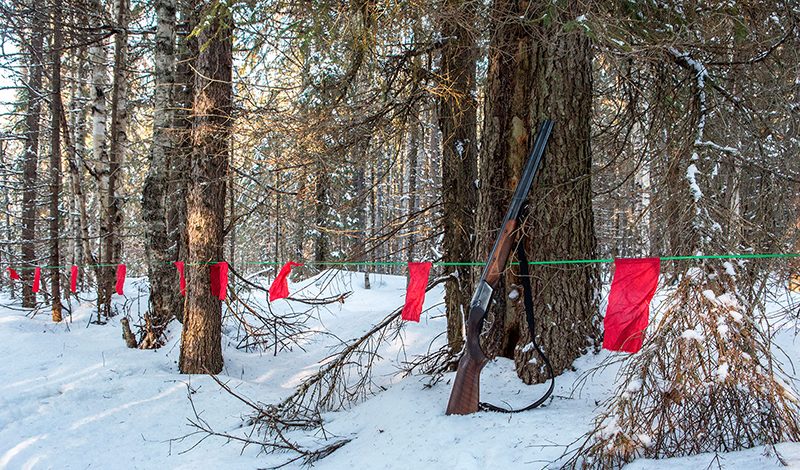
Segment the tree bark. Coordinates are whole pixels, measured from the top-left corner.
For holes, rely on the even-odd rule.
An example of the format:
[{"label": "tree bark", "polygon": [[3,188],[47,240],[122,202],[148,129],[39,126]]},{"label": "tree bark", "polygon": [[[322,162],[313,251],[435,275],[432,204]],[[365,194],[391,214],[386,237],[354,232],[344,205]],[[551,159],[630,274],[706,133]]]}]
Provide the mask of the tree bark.
[{"label": "tree bark", "polygon": [[146,319],[146,332],[142,344],[142,348],[155,348],[159,346],[163,332],[182,301],[175,279],[174,256],[167,228],[167,210],[165,206],[170,170],[170,155],[175,151],[174,112],[176,14],[177,0],[158,0],[155,4],[157,19],[157,27],[155,39],[155,74],[153,134],[148,174],[144,185],[142,197],[142,217],[146,227],[146,253],[150,286],[150,309]]},{"label": "tree bark", "polygon": [[[27,103],[26,130],[23,159],[22,230],[21,234],[22,242],[22,260],[25,267],[33,267],[35,262],[35,229],[37,217],[36,198],[37,171],[39,152],[40,124],[43,92],[43,80],[42,59],[43,55],[42,18],[37,14],[33,14],[30,47],[29,71],[27,91],[28,99]],[[32,291],[32,286],[34,273],[32,269],[25,269],[20,272],[22,283],[22,308],[35,308],[36,296]]]},{"label": "tree bark", "polygon": [[212,264],[221,260],[223,255],[226,183],[228,179],[229,147],[232,124],[232,43],[233,25],[232,14],[221,4],[209,4],[215,10],[207,12],[209,21],[199,34],[199,43],[204,45],[197,58],[192,136],[194,147],[191,164],[187,219],[189,247],[186,307],[179,365],[181,373],[219,373],[223,366],[221,346],[221,301],[211,293],[210,273]]},{"label": "tree bark", "polygon": [[[50,188],[49,214],[50,250],[49,262],[51,266],[56,267],[60,265],[59,234],[60,217],[59,210],[61,183],[61,147],[60,142],[61,110],[61,51],[62,47],[61,16],[61,0],[55,0],[52,12],[53,35],[51,49],[52,70],[51,75],[51,100],[50,104],[51,120]],[[51,280],[52,308],[52,318],[54,322],[60,322],[62,318],[61,294],[59,269],[54,268]]]},{"label": "tree bark", "polygon": [[[185,25],[179,40],[179,59],[176,65],[175,102],[179,104],[174,117],[174,134],[176,150],[170,154],[170,174],[166,198],[168,202],[167,223],[167,231],[170,241],[170,249],[173,262],[188,259],[187,205],[190,158],[193,150],[191,137],[192,121],[191,112],[194,101],[194,74],[199,48],[197,37],[189,35],[197,25],[199,14],[197,0],[188,0],[180,3],[181,24]],[[183,323],[185,308],[185,299],[177,298],[175,317]]]},{"label": "tree bark", "polygon": [[116,274],[116,265],[120,262],[122,249],[121,231],[122,215],[117,190],[121,169],[120,163],[124,160],[127,137],[127,88],[126,84],[127,48],[128,0],[116,0],[115,5],[116,21],[120,28],[115,35],[115,47],[112,89],[110,143],[107,165],[102,176],[106,180],[104,185],[106,191],[103,195],[103,211],[101,211],[101,233],[102,247],[101,269],[102,275],[97,283],[101,284],[103,311],[107,317],[111,317],[111,297],[115,290]]},{"label": "tree bark", "polygon": [[[62,127],[67,143],[67,152],[71,191],[71,199],[74,211],[70,218],[71,232],[74,239],[72,246],[73,263],[79,266],[79,276],[78,281],[79,287],[85,280],[85,270],[83,266],[89,252],[88,214],[87,213],[86,194],[84,187],[83,169],[84,167],[83,156],[85,152],[86,114],[83,110],[86,102],[85,98],[86,60],[85,49],[81,49],[76,60],[76,72],[77,80],[73,80],[71,87],[72,91],[70,110],[69,127],[62,115]],[[72,145],[69,144],[69,131],[70,125],[73,130]]]},{"label": "tree bark", "polygon": [[[578,1],[570,0],[562,3],[551,23],[535,22],[544,12],[516,0],[496,0],[494,8],[495,35],[491,47],[482,149],[481,226],[498,229],[541,120],[552,119],[555,125],[531,193],[531,208],[520,235],[524,237],[528,258],[532,260],[591,259],[595,253],[595,238],[592,213],[590,128],[592,103],[591,56],[590,40],[582,28],[565,28],[565,23],[581,15]],[[573,360],[593,346],[598,349],[600,335],[597,299],[599,284],[597,268],[593,263],[574,267],[531,266],[537,341],[548,357],[557,376],[572,365]],[[518,375],[527,383],[542,382],[549,376],[535,350],[526,346],[531,342],[522,302],[507,300],[511,289],[521,294],[515,270],[507,270],[506,287],[495,292],[495,327],[487,339],[486,350],[492,354],[514,358]],[[481,252],[488,253],[494,238],[485,233],[480,239]],[[528,21],[513,21],[523,16]]]},{"label": "tree bark", "polygon": [[[329,220],[329,207],[328,194],[330,190],[330,177],[323,161],[316,162],[315,189],[315,221],[314,252],[314,259],[315,263],[322,263],[329,261],[329,257],[330,252],[328,228]],[[318,264],[317,269],[321,270],[325,269],[325,264]]]},{"label": "tree bark", "polygon": [[417,261],[415,257],[416,245],[416,234],[417,228],[416,219],[417,203],[419,154],[421,138],[421,126],[418,107],[415,107],[409,117],[409,144],[408,153],[407,200],[407,213],[411,219],[407,222],[406,237],[406,258],[409,263]]},{"label": "tree bark", "polygon": [[[92,161],[95,169],[102,173],[93,175],[97,178],[97,196],[93,200],[90,212],[95,214],[100,213],[97,219],[101,219],[105,211],[101,204],[98,212],[98,199],[103,199],[102,195],[107,193],[107,179],[101,175],[104,171],[103,167],[108,158],[107,151],[107,111],[106,98],[107,76],[107,56],[104,43],[100,41],[91,45],[89,49],[89,61],[91,65]],[[105,285],[102,281],[103,276],[102,269],[96,265],[103,259],[102,234],[100,230],[101,220],[97,220],[97,224],[91,224],[89,228],[89,240],[97,239],[97,255],[92,251],[93,241],[88,243],[90,248],[86,254],[91,258],[97,283],[97,304],[98,318],[103,309],[105,295],[104,291]],[[92,0],[91,9],[99,14],[103,11],[100,0]],[[102,26],[102,19],[92,19],[92,25],[96,27]]]},{"label": "tree bark", "polygon": [[[442,181],[444,240],[444,263],[466,263],[471,261],[472,249],[471,237],[474,229],[474,210],[477,200],[475,181],[477,177],[477,147],[476,138],[477,120],[476,75],[477,46],[468,25],[474,25],[477,16],[471,3],[452,0],[447,3],[447,10],[442,21],[442,35],[445,39],[441,54],[440,100],[438,112],[442,143]],[[471,294],[471,268],[466,265],[458,265],[450,268],[458,273],[458,282],[446,284],[446,309],[448,345],[453,353],[458,353],[462,348],[464,337],[463,326],[468,310]]]}]

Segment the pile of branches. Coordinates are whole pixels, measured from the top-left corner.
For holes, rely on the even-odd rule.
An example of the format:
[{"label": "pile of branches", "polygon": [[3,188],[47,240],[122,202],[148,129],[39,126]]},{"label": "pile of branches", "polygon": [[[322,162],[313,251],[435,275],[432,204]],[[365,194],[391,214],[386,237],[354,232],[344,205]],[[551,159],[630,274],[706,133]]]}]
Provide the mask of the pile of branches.
[{"label": "pile of branches", "polygon": [[[402,328],[405,322],[401,321],[402,305],[360,337],[343,342],[335,353],[320,361],[321,365],[317,372],[302,381],[291,395],[278,404],[266,404],[252,401],[237,394],[222,382],[215,378],[224,389],[247,405],[252,411],[247,423],[253,429],[248,438],[215,432],[210,425],[198,416],[190,423],[202,434],[221,437],[248,445],[258,445],[265,452],[291,452],[295,455],[280,466],[300,461],[307,466],[330,454],[350,441],[350,438],[333,436],[325,430],[322,413],[344,409],[363,400],[382,387],[374,382],[374,365],[382,358],[379,353],[380,347],[401,337]],[[408,374],[417,369],[430,373],[434,370],[447,370],[443,365],[454,361],[452,357],[444,357],[440,351],[430,355],[429,360],[418,359],[404,364],[399,373]],[[432,281],[427,287],[427,291],[453,277],[445,276]],[[246,337],[257,338],[252,330]]]},{"label": "pile of branches", "polygon": [[604,410],[595,418],[593,427],[567,455],[564,469],[618,469],[637,458],[668,458],[710,452],[727,452],[763,445],[774,447],[778,442],[800,440],[799,401],[770,349],[771,343],[765,317],[754,305],[737,298],[732,270],[707,266],[688,271],[680,281],[673,296],[665,303],[666,309],[660,321],[640,353],[630,358],[619,374],[624,378],[616,394],[603,405]]}]

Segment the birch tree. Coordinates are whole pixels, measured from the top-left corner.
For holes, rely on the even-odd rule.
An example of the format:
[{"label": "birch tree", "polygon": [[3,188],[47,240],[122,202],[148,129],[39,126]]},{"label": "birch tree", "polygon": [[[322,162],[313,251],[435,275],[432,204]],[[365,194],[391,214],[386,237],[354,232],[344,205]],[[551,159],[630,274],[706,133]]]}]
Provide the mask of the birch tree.
[{"label": "birch tree", "polygon": [[[107,161],[108,144],[107,131],[107,107],[106,102],[107,80],[107,55],[103,38],[99,38],[89,46],[89,61],[91,68],[91,119],[92,161],[94,168],[102,170],[103,162]],[[94,215],[94,223],[90,224],[89,231],[90,239],[102,237],[99,230],[100,220],[104,211],[98,207],[97,200],[103,194],[107,192],[107,180],[96,172],[92,175],[97,179],[97,190],[92,203],[91,211]],[[104,10],[100,0],[91,0],[90,7],[92,11],[91,23],[94,27],[101,28],[103,23]],[[97,304],[98,312],[102,311],[105,297],[104,290],[105,284],[101,283],[102,273],[100,267],[94,267],[97,283]],[[98,241],[96,256],[91,248],[87,254],[91,257],[92,264],[97,265],[102,259],[102,243]]]},{"label": "birch tree", "polygon": [[160,0],[155,3],[157,22],[154,67],[155,78],[153,104],[153,138],[150,156],[150,165],[142,193],[142,218],[146,225],[146,253],[151,290],[149,315],[146,321],[146,335],[141,347],[158,347],[164,329],[174,314],[182,300],[176,288],[173,263],[176,255],[167,231],[167,213],[166,202],[170,169],[171,154],[176,151],[174,123],[174,107],[176,19],[177,2],[173,0]]}]

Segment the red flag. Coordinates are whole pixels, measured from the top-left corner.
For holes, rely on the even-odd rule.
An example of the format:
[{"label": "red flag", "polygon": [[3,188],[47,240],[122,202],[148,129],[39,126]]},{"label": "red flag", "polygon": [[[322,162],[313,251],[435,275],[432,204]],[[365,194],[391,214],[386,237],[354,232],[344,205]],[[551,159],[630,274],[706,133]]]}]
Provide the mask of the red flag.
[{"label": "red flag", "polygon": [[219,279],[220,268],[219,263],[215,263],[210,266],[211,293],[214,297],[219,296],[220,292],[220,277]]},{"label": "red flag", "polygon": [[433,263],[408,263],[409,273],[410,277],[407,289],[405,304],[401,316],[403,320],[419,322],[429,276],[429,272]]},{"label": "red flag", "polygon": [[220,262],[211,266],[211,289],[212,295],[217,296],[221,300],[225,300],[227,291],[228,277],[228,262]]},{"label": "red flag", "polygon": [[76,266],[71,266],[71,283],[70,288],[71,292],[76,293],[77,291],[77,287],[78,267]]},{"label": "red flag", "polygon": [[607,311],[604,320],[605,333],[603,347],[613,351],[638,352],[641,348],[649,318],[649,305],[657,287],[660,265],[660,258],[645,258],[641,259],[615,259],[615,271],[609,295]]},{"label": "red flag", "polygon": [[40,288],[40,278],[41,270],[38,266],[35,269],[34,282],[33,280],[32,292],[37,293],[39,292]]},{"label": "red flag", "polygon": [[269,302],[288,297],[289,294],[287,277],[293,266],[301,266],[303,263],[287,262],[283,266],[275,279],[269,289]]},{"label": "red flag", "polygon": [[184,262],[180,261],[174,263],[179,273],[180,277],[180,291],[183,296],[187,295],[186,294],[186,283],[184,273]]},{"label": "red flag", "polygon": [[126,273],[126,265],[122,264],[117,265],[116,287],[116,291],[118,295],[123,295],[123,290]]},{"label": "red flag", "polygon": [[8,267],[7,270],[9,271],[10,279],[14,280],[18,280],[20,279],[18,273],[12,268]]}]

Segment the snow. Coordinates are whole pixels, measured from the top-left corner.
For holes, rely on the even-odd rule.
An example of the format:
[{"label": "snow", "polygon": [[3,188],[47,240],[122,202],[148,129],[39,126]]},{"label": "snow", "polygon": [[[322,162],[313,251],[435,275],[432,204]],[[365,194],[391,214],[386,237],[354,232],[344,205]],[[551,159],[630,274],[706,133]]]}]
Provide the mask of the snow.
[{"label": "snow", "polygon": [[705,336],[700,332],[694,329],[686,329],[681,335],[682,338],[689,340],[694,340],[701,343],[705,340]]},{"label": "snow", "polygon": [[725,381],[729,375],[729,364],[727,363],[721,363],[718,368],[716,372],[716,380],[721,383]]},{"label": "snow", "polygon": [[723,262],[723,266],[727,274],[734,277],[736,276],[736,272],[732,264],[731,263],[726,261],[727,262]]},{"label": "snow", "polygon": [[[73,305],[73,322],[53,324],[44,310],[33,316],[5,295],[0,302],[0,470],[23,469],[253,469],[281,465],[293,454],[263,454],[257,447],[195,433],[188,421],[200,418],[217,432],[243,437],[251,435],[246,422],[250,409],[209,377],[178,374],[180,324],[171,324],[169,344],[155,352],[125,348],[118,316],[102,326],[88,323],[95,304],[85,299]],[[440,382],[430,385],[428,376],[417,375],[401,378],[393,373],[397,364],[440,344],[446,324],[442,304],[442,284],[427,294],[421,323],[406,323],[401,340],[385,345],[375,378],[376,394],[344,411],[325,413],[325,434],[333,439],[345,438],[351,441],[313,466],[317,469],[426,469],[543,468],[560,457],[566,447],[590,429],[598,404],[610,396],[619,367],[619,357],[606,351],[577,359],[572,370],[557,378],[553,398],[542,408],[514,415],[481,412],[467,416],[445,416],[444,411],[455,374],[448,372]],[[405,277],[372,275],[372,290],[364,290],[363,273],[341,274],[290,284],[290,291],[299,298],[350,290],[354,293],[343,302],[318,310],[309,325],[314,331],[303,338],[300,347],[278,352],[239,351],[235,327],[226,323],[223,341],[225,368],[219,379],[239,395],[260,403],[273,403],[289,395],[302,378],[313,374],[341,338],[356,338],[404,302]],[[546,390],[547,384],[524,386],[516,376],[512,360],[492,360],[481,373],[481,399],[514,408],[533,402]],[[775,456],[765,456],[763,447],[719,455],[726,470],[780,469]],[[636,460],[626,470],[666,470],[707,467],[716,460],[712,453],[697,456],[656,461]],[[791,468],[800,469],[800,444],[788,443],[776,447]],[[134,317],[147,305],[145,294],[127,300],[116,295],[114,300]],[[800,353],[790,326],[779,337],[780,345],[794,361]],[[304,305],[284,300],[271,304],[274,311],[303,311]],[[605,361],[613,364],[577,383],[580,377]],[[135,279],[126,281],[126,292],[136,292]],[[634,394],[642,384],[632,380],[627,391]],[[646,444],[652,437],[640,434],[637,439]],[[608,421],[606,431],[613,432],[616,424]],[[683,334],[695,338],[697,332],[690,330]],[[254,295],[252,301],[263,301],[263,295]],[[300,469],[300,462],[283,468]]]},{"label": "snow", "polygon": [[707,289],[702,292],[703,295],[713,304],[718,304],[715,293],[714,294],[713,290]]},{"label": "snow", "polygon": [[693,162],[687,169],[687,176],[693,196],[695,202],[699,201],[702,198],[703,194],[696,179],[696,176],[699,170]]}]

